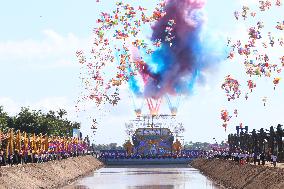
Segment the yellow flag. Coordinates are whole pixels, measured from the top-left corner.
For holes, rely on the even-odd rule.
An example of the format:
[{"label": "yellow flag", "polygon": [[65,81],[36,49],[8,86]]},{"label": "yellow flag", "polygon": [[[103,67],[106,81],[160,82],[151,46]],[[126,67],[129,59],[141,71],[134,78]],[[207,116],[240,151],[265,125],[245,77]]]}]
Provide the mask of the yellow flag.
[{"label": "yellow flag", "polygon": [[2,131],[0,129],[0,148],[2,148]]},{"label": "yellow flag", "polygon": [[10,131],[10,147],[9,151],[10,149],[10,154],[13,154],[14,152],[14,132],[12,128]]}]

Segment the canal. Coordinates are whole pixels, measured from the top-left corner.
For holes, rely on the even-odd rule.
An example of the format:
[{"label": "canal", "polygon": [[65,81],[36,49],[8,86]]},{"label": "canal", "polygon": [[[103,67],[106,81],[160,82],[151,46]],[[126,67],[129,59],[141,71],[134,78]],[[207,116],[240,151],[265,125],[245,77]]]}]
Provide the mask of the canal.
[{"label": "canal", "polygon": [[106,167],[102,168],[87,176],[68,186],[64,187],[64,189],[216,189],[221,188],[216,185],[209,179],[203,175],[196,169],[189,166],[152,166],[140,166]]}]

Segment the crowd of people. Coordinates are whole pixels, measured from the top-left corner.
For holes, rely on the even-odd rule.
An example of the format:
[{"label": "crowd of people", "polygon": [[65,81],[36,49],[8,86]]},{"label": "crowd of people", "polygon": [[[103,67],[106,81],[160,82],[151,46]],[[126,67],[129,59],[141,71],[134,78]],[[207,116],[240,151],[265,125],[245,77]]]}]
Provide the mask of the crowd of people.
[{"label": "crowd of people", "polygon": [[277,155],[276,155],[272,153],[265,154],[267,153],[250,153],[246,151],[241,151],[229,152],[229,150],[210,150],[212,151],[207,151],[204,155],[205,158],[211,159],[215,158],[227,160],[231,160],[237,162],[242,165],[250,163],[252,163],[255,165],[264,165],[268,162],[270,162],[275,167],[276,167],[277,161]]},{"label": "crowd of people", "polygon": [[87,137],[83,139],[79,137],[67,137],[53,136],[29,134],[19,131],[14,132],[14,129],[10,129],[5,133],[0,132],[0,166],[12,165],[28,163],[40,163],[55,160],[59,160],[86,154],[89,148],[89,140]]},{"label": "crowd of people", "polygon": [[181,158],[186,159],[195,158],[199,157],[202,152],[203,151],[188,151],[186,152],[182,151],[179,153],[170,153],[172,152],[161,154],[138,154],[140,153],[133,154],[129,154],[129,156],[125,150],[104,150],[106,151],[101,151],[99,155],[99,159],[141,159],[183,159]]}]

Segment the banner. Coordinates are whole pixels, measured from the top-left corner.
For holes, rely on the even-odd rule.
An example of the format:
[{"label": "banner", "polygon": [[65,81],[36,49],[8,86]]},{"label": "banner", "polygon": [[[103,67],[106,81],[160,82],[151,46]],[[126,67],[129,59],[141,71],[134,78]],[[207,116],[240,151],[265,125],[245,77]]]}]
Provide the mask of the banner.
[{"label": "banner", "polygon": [[181,153],[181,155],[192,156],[190,157],[195,157],[195,158],[200,156],[202,153],[202,151],[200,150],[182,150]]},{"label": "banner", "polygon": [[125,157],[126,155],[126,151],[124,150],[100,150],[101,155],[104,156],[112,157],[123,156]]},{"label": "banner", "polygon": [[80,130],[78,129],[73,128],[73,135],[71,136],[78,138],[80,137]]}]

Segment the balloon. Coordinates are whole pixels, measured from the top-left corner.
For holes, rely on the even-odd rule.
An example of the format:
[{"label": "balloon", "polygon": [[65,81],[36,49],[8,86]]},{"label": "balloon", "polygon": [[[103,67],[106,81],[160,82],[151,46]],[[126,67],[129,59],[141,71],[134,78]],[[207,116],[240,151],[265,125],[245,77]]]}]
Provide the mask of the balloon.
[{"label": "balloon", "polygon": [[229,75],[225,77],[225,81],[224,82],[221,86],[222,89],[225,90],[226,94],[227,98],[228,96],[228,101],[233,100],[234,100],[240,96],[241,92],[239,86],[240,88],[240,86],[239,82],[231,77],[231,75]]}]

